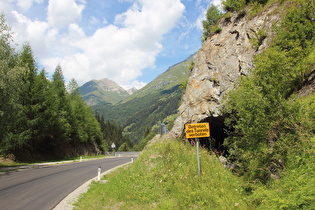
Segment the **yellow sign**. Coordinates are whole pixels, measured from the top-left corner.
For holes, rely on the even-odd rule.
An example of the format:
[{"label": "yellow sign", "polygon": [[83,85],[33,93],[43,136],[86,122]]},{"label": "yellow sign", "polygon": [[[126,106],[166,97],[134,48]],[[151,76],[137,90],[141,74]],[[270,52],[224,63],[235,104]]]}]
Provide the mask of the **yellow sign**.
[{"label": "yellow sign", "polygon": [[195,124],[186,124],[185,126],[186,138],[195,138],[210,137],[210,130],[209,123],[199,123]]}]

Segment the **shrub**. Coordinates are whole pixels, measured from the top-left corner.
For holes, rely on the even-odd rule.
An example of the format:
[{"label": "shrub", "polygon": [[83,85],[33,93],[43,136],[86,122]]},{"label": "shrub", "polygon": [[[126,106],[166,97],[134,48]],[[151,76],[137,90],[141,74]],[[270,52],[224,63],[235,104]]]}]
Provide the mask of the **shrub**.
[{"label": "shrub", "polygon": [[[309,67],[313,66],[311,61],[314,57],[313,53],[315,44],[315,25],[311,23],[315,18],[314,7],[313,0],[305,0],[303,4],[298,5],[290,10],[280,25],[276,30],[277,34],[270,48],[255,58],[255,68],[250,76],[242,78],[237,87],[229,93],[227,107],[231,113],[229,121],[233,133],[226,139],[225,143],[230,149],[230,158],[238,161],[242,167],[240,173],[250,180],[258,180],[266,183],[273,176],[280,177],[290,161],[290,153],[296,154],[295,148],[299,148],[303,138],[300,130],[303,130],[303,135],[308,132],[313,133],[315,132],[307,129],[301,125],[306,118],[301,116],[303,106],[295,102],[292,95],[301,84],[302,78],[305,72],[309,71]],[[254,47],[258,48],[265,36],[264,30],[261,30],[256,33],[256,38],[253,43]]]},{"label": "shrub", "polygon": [[208,9],[206,15],[206,20],[205,20],[202,22],[203,26],[203,41],[204,41],[213,34],[216,33],[218,33],[222,30],[218,30],[217,24],[218,20],[222,17],[222,13],[220,11],[215,5],[211,5]]},{"label": "shrub", "polygon": [[238,11],[245,7],[246,3],[246,0],[224,0],[222,3],[224,7],[225,12],[226,11],[233,12]]}]

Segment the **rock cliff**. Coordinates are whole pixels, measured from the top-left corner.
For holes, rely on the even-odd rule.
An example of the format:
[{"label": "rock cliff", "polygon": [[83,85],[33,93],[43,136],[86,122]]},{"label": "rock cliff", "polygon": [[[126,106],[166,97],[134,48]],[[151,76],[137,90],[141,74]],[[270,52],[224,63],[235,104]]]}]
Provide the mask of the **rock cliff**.
[{"label": "rock cliff", "polygon": [[184,131],[184,124],[189,123],[206,122],[210,122],[211,128],[212,136],[220,138],[223,132],[223,123],[224,117],[220,115],[220,109],[222,106],[224,96],[233,88],[240,77],[249,74],[254,65],[254,57],[268,47],[273,36],[273,25],[279,21],[279,16],[276,4],[272,6],[251,18],[246,10],[240,12],[236,14],[232,14],[228,17],[224,18],[219,21],[219,26],[222,30],[219,34],[215,34],[207,39],[194,57],[194,65],[189,78],[187,88],[178,111],[178,115],[171,133],[177,135],[182,135]]}]

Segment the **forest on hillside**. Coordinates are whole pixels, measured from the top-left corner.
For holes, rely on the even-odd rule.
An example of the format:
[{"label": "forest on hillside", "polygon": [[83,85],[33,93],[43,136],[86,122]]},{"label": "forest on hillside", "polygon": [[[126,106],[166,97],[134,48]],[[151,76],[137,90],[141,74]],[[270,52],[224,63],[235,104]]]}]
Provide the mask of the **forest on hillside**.
[{"label": "forest on hillside", "polygon": [[[147,85],[133,94],[125,100],[117,104],[107,104],[92,106],[92,109],[101,115],[103,115],[105,119],[114,122],[123,127],[124,136],[130,138],[129,145],[134,145],[133,148],[139,151],[143,149],[149,139],[148,136],[154,136],[159,133],[158,130],[160,123],[166,124],[169,131],[172,127],[172,124],[174,120],[174,115],[176,116],[181,100],[182,95],[185,90],[188,78],[189,77],[192,65],[192,56],[185,60],[172,66],[162,74],[160,75]],[[170,120],[170,116],[173,116],[172,120]]]},{"label": "forest on hillside", "polygon": [[113,122],[107,121],[106,123],[102,116],[94,115],[93,111],[85,104],[78,91],[78,85],[73,78],[66,86],[61,66],[57,65],[51,79],[48,79],[44,68],[39,72],[32,50],[29,44],[25,43],[20,51],[11,46],[15,46],[10,27],[6,24],[4,15],[0,15],[0,21],[0,123],[0,156],[22,161],[31,160],[41,160],[72,157],[82,155],[94,155],[102,153],[109,150],[111,143],[115,143],[118,149],[122,144],[124,149],[129,149],[128,140],[122,136],[122,128]]}]

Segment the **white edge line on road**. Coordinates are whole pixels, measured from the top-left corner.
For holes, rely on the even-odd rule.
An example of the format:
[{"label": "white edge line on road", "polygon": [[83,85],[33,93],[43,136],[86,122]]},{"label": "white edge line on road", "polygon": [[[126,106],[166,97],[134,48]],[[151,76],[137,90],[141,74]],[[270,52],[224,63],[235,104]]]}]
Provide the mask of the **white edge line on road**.
[{"label": "white edge line on road", "polygon": [[[84,193],[89,189],[89,185],[90,185],[92,181],[97,181],[97,176],[89,180],[77,188],[68,195],[52,209],[55,210],[71,210],[73,209],[73,205],[76,201],[77,202],[79,196]],[[101,177],[119,168],[129,164],[133,162],[129,162],[124,164],[123,164],[106,171],[101,174]],[[100,180],[103,181],[105,180]]]}]

